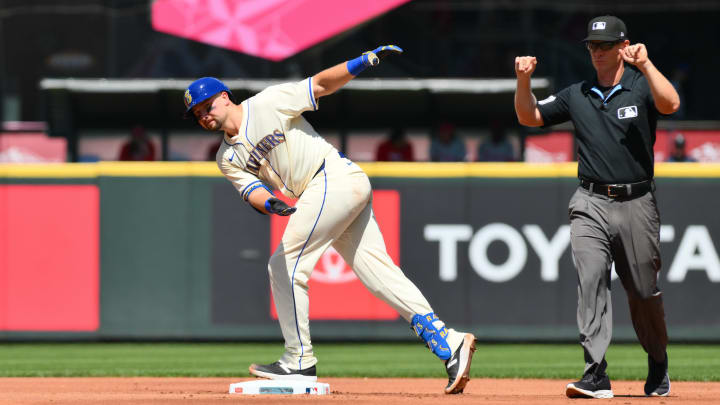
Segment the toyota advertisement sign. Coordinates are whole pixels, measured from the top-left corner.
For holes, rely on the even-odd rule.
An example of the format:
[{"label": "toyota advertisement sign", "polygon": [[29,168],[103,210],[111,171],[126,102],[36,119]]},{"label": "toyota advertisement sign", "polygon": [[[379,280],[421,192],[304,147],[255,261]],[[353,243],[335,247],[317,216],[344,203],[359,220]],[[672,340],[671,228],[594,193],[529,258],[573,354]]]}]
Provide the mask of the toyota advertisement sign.
[{"label": "toyota advertisement sign", "polygon": [[[567,205],[577,185],[572,178],[524,179],[402,179],[374,178],[374,209],[391,257],[421,290],[440,317],[453,327],[470,328],[483,339],[576,339],[577,276],[572,261]],[[656,193],[663,225],[660,233],[662,265],[658,283],[663,295],[671,339],[716,339],[720,330],[720,314],[706,309],[720,307],[720,257],[717,250],[720,237],[720,215],[708,215],[716,211],[716,201],[720,200],[720,182],[688,179],[659,179]],[[213,246],[213,321],[219,324],[238,325],[276,323],[276,316],[269,289],[266,261],[280,240],[287,219],[275,216],[269,219],[246,207],[231,188],[216,186],[214,225],[220,236]],[[368,325],[396,327],[406,323],[394,311],[367,291],[336,252],[330,248],[316,265],[310,284],[310,317],[315,336],[332,338],[353,329],[361,334]],[[613,271],[612,298],[616,339],[634,339],[625,293]]]}]

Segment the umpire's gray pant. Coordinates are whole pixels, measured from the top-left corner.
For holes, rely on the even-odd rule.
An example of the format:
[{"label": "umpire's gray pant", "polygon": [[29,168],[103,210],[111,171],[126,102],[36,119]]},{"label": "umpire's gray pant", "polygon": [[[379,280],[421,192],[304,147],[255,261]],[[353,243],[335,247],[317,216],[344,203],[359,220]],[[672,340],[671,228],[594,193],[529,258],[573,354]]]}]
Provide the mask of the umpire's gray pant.
[{"label": "umpire's gray pant", "polygon": [[661,267],[659,244],[660,220],[653,191],[632,199],[615,199],[592,193],[580,186],[570,200],[569,211],[571,226],[571,245],[578,276],[578,297],[577,320],[580,333],[580,342],[585,350],[586,372],[592,367],[600,367],[611,339],[612,331],[612,315],[610,285],[611,263],[615,261],[615,269],[627,294],[634,329],[643,348],[655,361],[664,362],[668,337],[664,317],[664,311],[661,293],[657,287],[657,274]]}]

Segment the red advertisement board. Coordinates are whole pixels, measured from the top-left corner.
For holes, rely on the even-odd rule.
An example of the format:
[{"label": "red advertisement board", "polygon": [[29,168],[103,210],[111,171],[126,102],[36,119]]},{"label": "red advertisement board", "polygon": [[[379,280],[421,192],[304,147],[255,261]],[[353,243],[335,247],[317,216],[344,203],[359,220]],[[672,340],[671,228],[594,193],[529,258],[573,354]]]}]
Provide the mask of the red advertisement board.
[{"label": "red advertisement board", "polygon": [[44,133],[0,133],[0,162],[17,163],[32,163],[49,162],[60,163],[66,161],[67,150],[66,139],[57,137],[50,137]]},{"label": "red advertisement board", "polygon": [[[309,317],[315,320],[393,320],[398,318],[398,313],[388,305],[371,294],[354,274],[350,267],[334,249],[330,248],[321,257],[316,265],[309,282],[310,298]],[[400,223],[399,211],[400,195],[396,190],[374,190],[373,195],[373,208],[378,224],[383,235],[388,253],[395,263],[399,265],[400,251],[399,227]],[[289,218],[273,215],[271,219],[271,251],[274,251],[280,242]],[[277,314],[271,294],[270,310],[272,318],[277,320]],[[295,201],[280,197],[291,205]]]},{"label": "red advertisement board", "polygon": [[0,331],[96,331],[99,326],[99,191],[96,185],[0,185]]},{"label": "red advertisement board", "polygon": [[[675,140],[679,135],[685,140],[686,154],[698,162],[720,162],[720,131],[716,130],[657,130],[654,151],[655,162],[666,162],[673,152]],[[564,162],[573,161],[573,134],[569,132],[554,132],[544,135],[527,136],[525,147],[525,162]]]},{"label": "red advertisement board", "polygon": [[655,162],[662,162],[668,159],[674,148],[675,139],[680,135],[684,138],[686,154],[699,162],[720,162],[720,131],[716,130],[686,130],[681,131],[675,130],[671,131],[667,130],[656,130],[656,142],[654,148]]},{"label": "red advertisement board", "polygon": [[545,135],[535,135],[526,137],[525,152],[525,161],[539,163],[562,162],[569,162],[573,160],[573,151],[574,145],[573,134],[570,132],[553,132]]}]

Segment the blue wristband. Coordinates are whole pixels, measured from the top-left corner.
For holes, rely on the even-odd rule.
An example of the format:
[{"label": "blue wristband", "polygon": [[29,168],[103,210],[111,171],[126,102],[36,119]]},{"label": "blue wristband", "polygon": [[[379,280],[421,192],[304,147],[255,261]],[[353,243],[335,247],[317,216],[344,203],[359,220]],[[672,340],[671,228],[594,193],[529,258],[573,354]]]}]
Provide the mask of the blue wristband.
[{"label": "blue wristband", "polygon": [[274,213],[274,212],[271,207],[270,202],[270,198],[268,198],[264,204],[264,206],[267,212],[270,213]]},{"label": "blue wristband", "polygon": [[347,61],[346,65],[348,72],[354,76],[356,76],[364,70],[367,66],[365,63],[364,58],[366,59],[365,55],[362,55],[354,59]]}]

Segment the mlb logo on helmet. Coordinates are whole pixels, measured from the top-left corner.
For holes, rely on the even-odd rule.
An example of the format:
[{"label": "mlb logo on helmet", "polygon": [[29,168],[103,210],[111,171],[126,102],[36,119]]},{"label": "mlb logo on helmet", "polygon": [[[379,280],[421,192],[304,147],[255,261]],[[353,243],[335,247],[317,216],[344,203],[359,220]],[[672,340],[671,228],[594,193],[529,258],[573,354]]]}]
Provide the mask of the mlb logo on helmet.
[{"label": "mlb logo on helmet", "polygon": [[602,21],[597,21],[592,24],[592,30],[604,30],[606,27],[606,22]]}]

